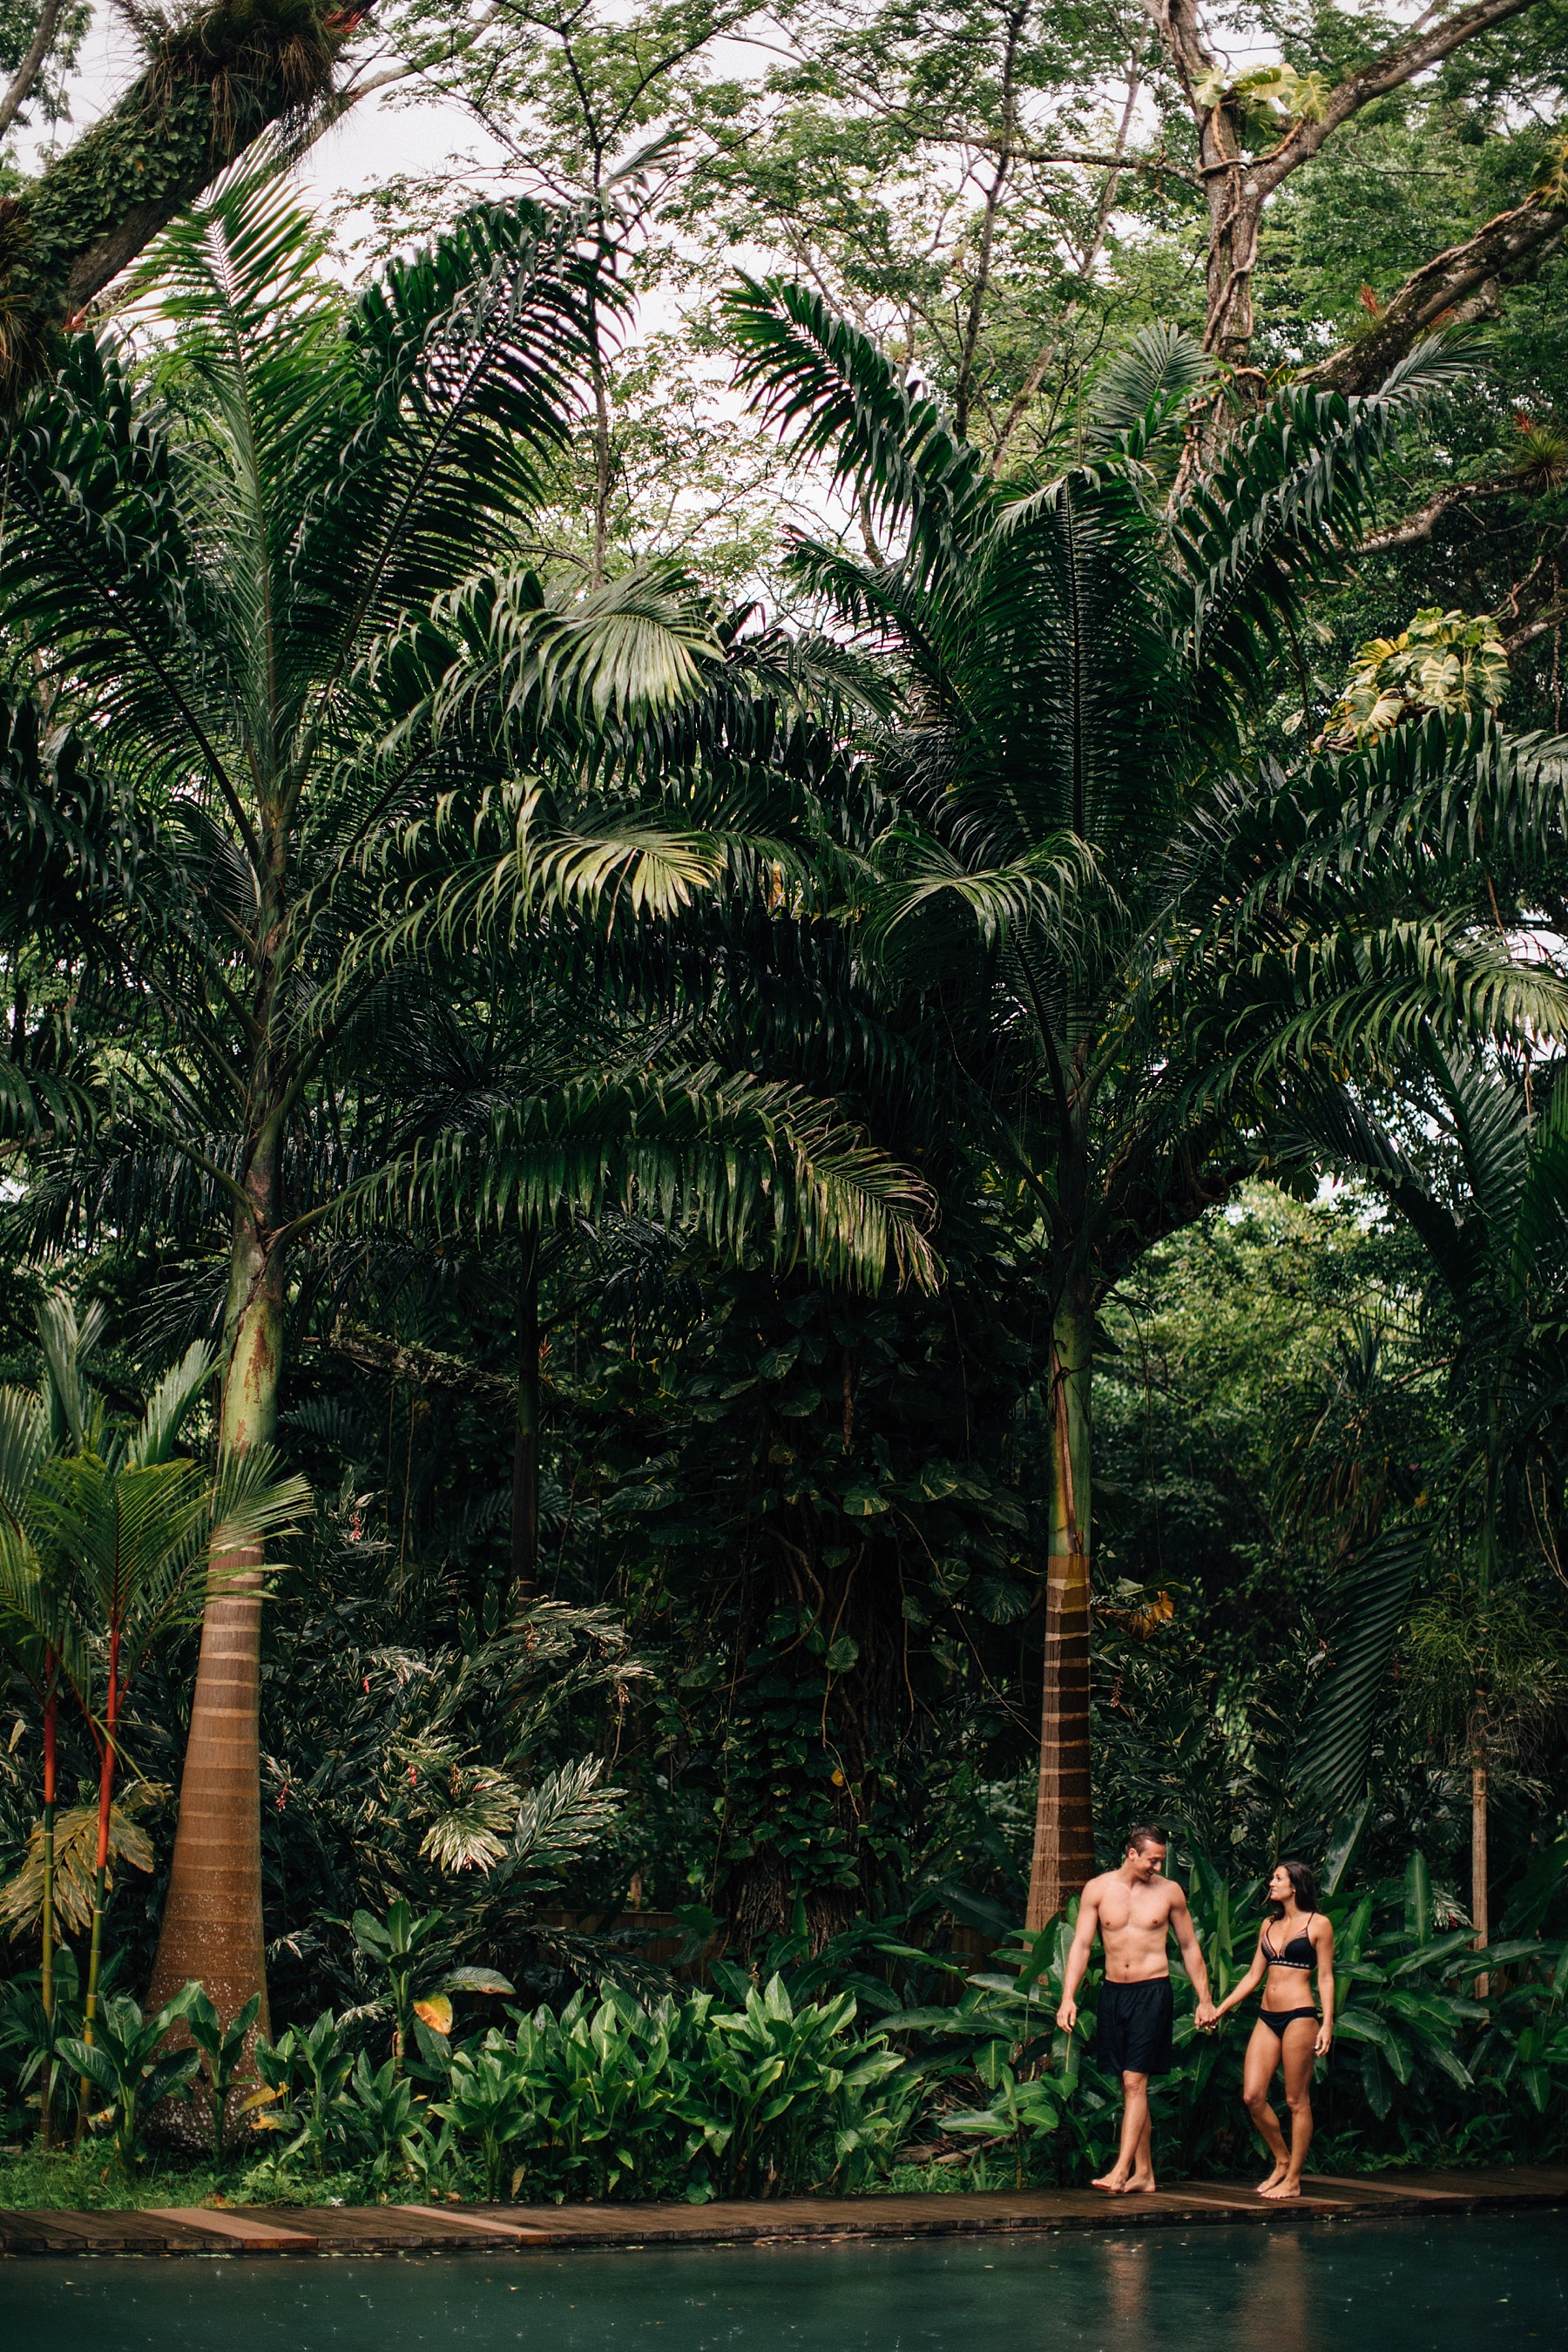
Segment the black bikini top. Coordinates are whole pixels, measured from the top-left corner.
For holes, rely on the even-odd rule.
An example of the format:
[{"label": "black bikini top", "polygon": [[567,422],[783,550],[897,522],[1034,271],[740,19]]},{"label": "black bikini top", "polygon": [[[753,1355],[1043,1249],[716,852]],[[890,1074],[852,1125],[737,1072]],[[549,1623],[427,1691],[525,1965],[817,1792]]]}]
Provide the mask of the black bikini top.
[{"label": "black bikini top", "polygon": [[[1309,1933],[1304,1931],[1290,1938],[1280,1952],[1274,1950],[1266,1927],[1261,1938],[1263,1954],[1270,1965],[1310,1971],[1316,1965],[1316,1956]],[[1314,1916],[1314,1913],[1309,1915],[1308,1927]]]}]

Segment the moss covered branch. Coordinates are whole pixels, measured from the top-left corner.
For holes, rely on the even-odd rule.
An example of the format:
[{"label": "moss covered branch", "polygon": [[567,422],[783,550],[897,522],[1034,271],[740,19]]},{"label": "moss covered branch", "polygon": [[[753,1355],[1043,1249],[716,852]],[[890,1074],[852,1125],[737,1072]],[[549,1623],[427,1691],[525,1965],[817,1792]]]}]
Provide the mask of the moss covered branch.
[{"label": "moss covered branch", "polygon": [[47,362],[52,342],[176,215],[269,127],[299,131],[330,98],[335,60],[362,16],[312,0],[219,0],[178,17],[140,10],[136,18],[147,59],[143,70],[113,109],[55,161],[31,187],[0,201],[0,382],[13,399]]}]

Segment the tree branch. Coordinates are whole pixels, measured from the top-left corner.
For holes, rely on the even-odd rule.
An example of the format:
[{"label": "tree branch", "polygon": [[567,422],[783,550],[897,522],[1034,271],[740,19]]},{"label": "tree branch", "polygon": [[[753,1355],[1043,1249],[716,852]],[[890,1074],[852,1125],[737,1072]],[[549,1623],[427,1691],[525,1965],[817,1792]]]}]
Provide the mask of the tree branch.
[{"label": "tree branch", "polygon": [[1330,95],[1320,121],[1297,122],[1272,154],[1248,167],[1260,194],[1268,194],[1303,162],[1316,154],[1335,131],[1372,101],[1403,86],[1470,40],[1537,4],[1535,0],[1479,0],[1478,4],[1430,27],[1415,38],[1385,52],[1341,83]]},{"label": "tree branch", "polygon": [[365,1370],[380,1372],[406,1386],[444,1388],[465,1396],[512,1398],[516,1382],[479,1369],[462,1360],[416,1343],[402,1343],[359,1325],[349,1325],[337,1320],[326,1343],[330,1350]]},{"label": "tree branch", "polygon": [[1437,255],[1405,280],[1371,329],[1304,373],[1303,381],[1321,389],[1351,394],[1372,390],[1422,337],[1440,325],[1458,326],[1497,312],[1499,288],[1528,279],[1561,240],[1568,225],[1568,202],[1534,194],[1518,206],[1494,216],[1464,243]]},{"label": "tree branch", "polygon": [[61,11],[62,0],[45,0],[34,37],[21,61],[10,87],[0,100],[0,139],[5,135],[31,91],[53,44]]},{"label": "tree branch", "polygon": [[1450,509],[1472,499],[1521,494],[1522,485],[1507,478],[1490,482],[1471,481],[1448,487],[1400,523],[1360,541],[1354,552],[1358,555],[1390,551],[1430,541],[1435,526]]}]

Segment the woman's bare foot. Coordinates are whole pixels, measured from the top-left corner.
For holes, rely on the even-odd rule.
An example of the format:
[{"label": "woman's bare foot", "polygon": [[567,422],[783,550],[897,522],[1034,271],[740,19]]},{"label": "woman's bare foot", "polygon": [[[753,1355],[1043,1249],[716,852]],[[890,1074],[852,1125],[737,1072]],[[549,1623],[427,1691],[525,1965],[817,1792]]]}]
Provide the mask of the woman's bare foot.
[{"label": "woman's bare foot", "polygon": [[1129,2185],[1127,2175],[1119,2175],[1119,2168],[1113,2168],[1110,2172],[1091,2181],[1091,2186],[1110,2194],[1125,2193]]},{"label": "woman's bare foot", "polygon": [[1263,2182],[1258,2184],[1257,2193],[1266,2195],[1272,2194],[1278,2185],[1286,2179],[1288,2168],[1286,2163],[1282,2161],[1276,2165],[1271,2172]]},{"label": "woman's bare foot", "polygon": [[1152,2174],[1142,2175],[1134,2171],[1125,2185],[1129,2192],[1157,2193],[1157,2183]]},{"label": "woman's bare foot", "polygon": [[1264,2184],[1258,2193],[1273,2200],[1300,2199],[1301,2193],[1299,2181],[1294,2182],[1282,2176],[1275,2184]]}]

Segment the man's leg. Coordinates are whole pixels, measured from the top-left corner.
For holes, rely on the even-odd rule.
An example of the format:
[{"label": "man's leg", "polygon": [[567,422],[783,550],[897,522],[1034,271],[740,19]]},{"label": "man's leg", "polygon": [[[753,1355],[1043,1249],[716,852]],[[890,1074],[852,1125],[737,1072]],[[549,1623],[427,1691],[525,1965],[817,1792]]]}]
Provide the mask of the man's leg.
[{"label": "man's leg", "polygon": [[1142,2126],[1133,2157],[1132,2168],[1128,2185],[1131,2192],[1152,2192],[1156,2187],[1152,2156],[1152,2107],[1148,2095],[1148,2076],[1132,2078],[1142,2083]]},{"label": "man's leg", "polygon": [[1147,2146],[1150,2126],[1146,2074],[1124,2071],[1121,2076],[1124,2098],[1120,2152],[1110,2170],[1091,2184],[1113,2194],[1126,2190],[1139,2164],[1141,2142],[1144,2168],[1152,2176]]}]

